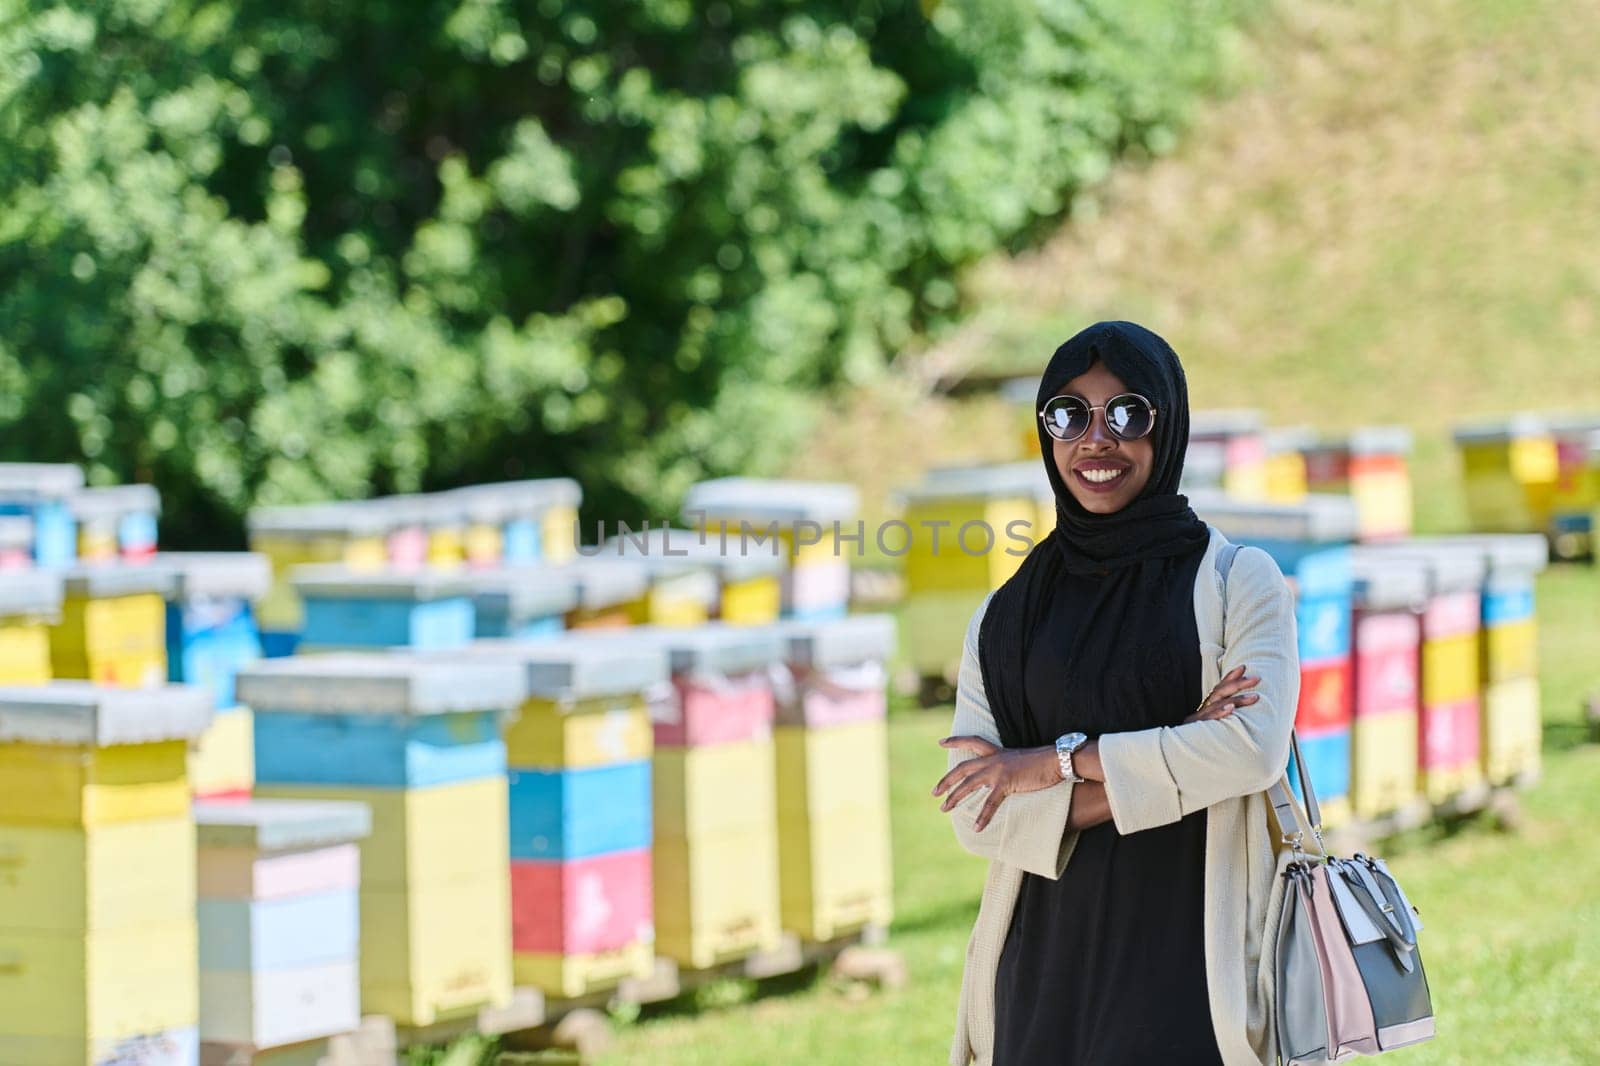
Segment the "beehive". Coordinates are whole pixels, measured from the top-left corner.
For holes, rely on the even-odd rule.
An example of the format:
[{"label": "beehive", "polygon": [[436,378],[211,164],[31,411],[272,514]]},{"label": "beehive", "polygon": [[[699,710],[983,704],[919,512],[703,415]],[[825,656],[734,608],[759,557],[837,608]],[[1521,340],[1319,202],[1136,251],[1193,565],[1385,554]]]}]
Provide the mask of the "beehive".
[{"label": "beehive", "polygon": [[1266,478],[1266,499],[1272,502],[1285,503],[1300,502],[1312,487],[1309,482],[1307,451],[1315,445],[1315,435],[1308,427],[1278,427],[1266,431],[1264,435]]},{"label": "beehive", "polygon": [[41,684],[51,679],[50,624],[59,618],[63,597],[63,588],[60,574],[50,571],[18,570],[5,572],[0,580],[0,685]]},{"label": "beehive", "polygon": [[75,680],[0,689],[0,853],[7,857],[0,882],[0,1038],[0,1062],[100,1063],[116,1049],[143,1049],[152,1061],[194,1064],[197,1011],[194,824],[189,812],[183,762],[186,742],[203,728],[211,712],[205,692],[185,686],[126,691]]},{"label": "beehive", "polygon": [[650,586],[649,573],[640,561],[610,557],[584,556],[558,566],[559,571],[574,578],[578,585],[576,606],[568,612],[565,621],[567,629],[611,629],[633,625],[643,613]]},{"label": "beehive", "polygon": [[1039,500],[1050,486],[1040,462],[1027,462],[995,466],[949,468],[931,472],[920,485],[901,491],[902,518],[912,529],[904,564],[908,597],[929,593],[994,589],[1017,570],[1027,552],[1026,546],[1041,539]]},{"label": "beehive", "polygon": [[[648,530],[637,533],[626,533],[609,539],[594,549],[589,557],[593,562],[624,560],[638,564],[648,576],[649,584],[646,594],[636,605],[631,621],[640,625],[693,626],[706,622],[715,611],[719,598],[719,583],[711,562],[703,553],[691,555],[686,548],[673,548],[660,536],[666,531],[656,530],[654,543]],[[699,534],[689,534],[691,544]]]},{"label": "beehive", "polygon": [[[370,832],[370,814],[363,804],[254,799],[243,803],[199,803],[195,809],[199,854],[200,1035],[209,1056],[256,1052],[351,1031],[360,1023],[357,843]],[[298,873],[291,879],[271,875],[287,868]]]},{"label": "beehive", "polygon": [[683,515],[692,528],[707,530],[720,538],[724,529],[730,543],[751,551],[775,536],[788,565],[782,576],[782,601],[784,617],[838,617],[846,613],[849,597],[849,549],[836,534],[855,535],[860,496],[852,485],[838,483],[729,477],[695,483],[687,493]]},{"label": "beehive", "polygon": [[892,873],[889,806],[886,679],[883,665],[895,647],[893,621],[887,615],[860,615],[828,623],[787,623],[782,627],[788,683],[780,687],[775,741],[782,925],[806,941],[828,941],[870,925],[886,925],[892,917]]},{"label": "beehive", "polygon": [[78,556],[81,560],[103,562],[121,557],[133,561],[147,559],[157,551],[157,521],[160,511],[160,496],[153,486],[142,483],[80,489],[71,496],[69,505],[77,526]]},{"label": "beehive", "polygon": [[368,571],[341,564],[319,564],[296,567],[289,577],[304,604],[304,626],[299,647],[302,651],[347,650],[400,647],[427,650],[459,647],[473,639],[475,623],[471,588],[463,576],[426,570],[384,570]]},{"label": "beehive", "polygon": [[515,664],[523,675],[523,702],[505,731],[511,778],[510,801],[513,970],[517,983],[535,986],[549,996],[570,998],[609,987],[625,978],[646,976],[653,958],[651,753],[654,744],[645,698],[669,678],[664,647],[567,638],[541,641],[479,641],[461,655]]},{"label": "beehive", "polygon": [[1268,497],[1268,473],[1266,444],[1260,411],[1246,409],[1219,410],[1192,412],[1190,422],[1190,447],[1212,443],[1221,444],[1223,451],[1222,489],[1229,497],[1243,501],[1265,501]]},{"label": "beehive", "polygon": [[35,565],[42,567],[62,567],[70,565],[76,559],[77,547],[76,525],[70,505],[70,498],[82,488],[84,481],[82,469],[72,464],[0,463],[0,516],[22,517],[28,520],[29,552]]},{"label": "beehive", "polygon": [[1511,420],[1458,427],[1453,436],[1462,465],[1468,512],[1474,530],[1486,532],[1543,532],[1550,521],[1559,474],[1559,456],[1556,440],[1547,421],[1533,416],[1521,415]]},{"label": "beehive", "polygon": [[240,697],[256,711],[258,796],[357,801],[369,804],[373,833],[362,850],[360,968],[363,1010],[389,1014],[402,1024],[424,1025],[510,1000],[510,922],[507,853],[507,791],[503,745],[491,717],[511,710],[521,698],[517,668],[500,663],[432,660],[411,654],[344,654],[263,661],[248,668],[239,677]]},{"label": "beehive", "polygon": [[1429,588],[1427,569],[1423,561],[1359,550],[1352,553],[1356,612],[1353,633],[1354,700],[1352,734],[1352,798],[1357,815],[1366,819],[1410,807],[1418,798],[1420,679],[1422,618]]},{"label": "beehive", "polygon": [[391,508],[366,502],[346,502],[257,509],[248,514],[250,548],[265,555],[271,562],[273,576],[271,588],[258,606],[258,619],[266,652],[271,658],[292,653],[305,623],[303,605],[290,580],[290,571],[304,564],[341,563],[362,570],[382,569],[389,555],[388,537],[396,520]]},{"label": "beehive", "polygon": [[1323,437],[1307,448],[1307,481],[1312,493],[1349,493],[1355,504],[1358,517],[1357,534],[1361,540],[1385,540],[1409,535],[1412,526],[1413,496],[1408,463],[1412,442],[1410,430],[1399,426],[1370,426],[1349,433]]},{"label": "beehive", "polygon": [[1591,514],[1600,500],[1600,477],[1590,461],[1594,444],[1600,437],[1600,415],[1552,415],[1548,420],[1557,455],[1557,474],[1551,497],[1551,513],[1549,527],[1551,553],[1558,558],[1585,558],[1592,554],[1594,546]]},{"label": "beehive", "polygon": [[82,565],[63,571],[64,595],[60,619],[52,626],[50,634],[52,673],[56,678],[89,680],[117,686],[144,686],[162,683],[167,677],[165,599],[172,591],[174,576],[170,569],[150,563],[136,565]]},{"label": "beehive", "polygon": [[575,556],[577,512],[582,496],[579,484],[570,478],[550,478],[475,485],[452,491],[465,516],[465,556],[471,565],[562,563]]},{"label": "beehive", "polygon": [[155,563],[171,569],[174,575],[166,610],[166,637],[169,680],[205,687],[213,693],[217,708],[235,707],[234,678],[239,668],[262,657],[262,646],[252,604],[267,594],[271,579],[270,563],[259,553],[157,553]]},{"label": "beehive", "polygon": [[580,580],[569,570],[538,563],[491,567],[475,571],[467,578],[474,604],[475,634],[478,639],[527,639],[551,636],[564,631],[564,617],[578,606]]}]

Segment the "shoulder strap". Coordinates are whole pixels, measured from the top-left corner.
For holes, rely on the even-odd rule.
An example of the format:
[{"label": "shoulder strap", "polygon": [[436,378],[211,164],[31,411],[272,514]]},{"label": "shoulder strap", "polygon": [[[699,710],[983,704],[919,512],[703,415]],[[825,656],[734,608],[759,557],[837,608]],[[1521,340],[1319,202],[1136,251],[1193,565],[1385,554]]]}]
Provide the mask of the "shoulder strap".
[{"label": "shoulder strap", "polygon": [[[1284,776],[1269,788],[1269,799],[1273,806],[1280,826],[1286,836],[1292,837],[1303,832],[1288,785],[1287,767]],[[1291,745],[1311,830],[1320,843],[1321,837],[1320,809],[1303,756],[1298,745],[1297,733],[1291,729]],[[1226,619],[1228,576],[1240,546],[1229,541],[1220,547],[1216,557],[1216,568],[1221,578],[1223,613]]]}]

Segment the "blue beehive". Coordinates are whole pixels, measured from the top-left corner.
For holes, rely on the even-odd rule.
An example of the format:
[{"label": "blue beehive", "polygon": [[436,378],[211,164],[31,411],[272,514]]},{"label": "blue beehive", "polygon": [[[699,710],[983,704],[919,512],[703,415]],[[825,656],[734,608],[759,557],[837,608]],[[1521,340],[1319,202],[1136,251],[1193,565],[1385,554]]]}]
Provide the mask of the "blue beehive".
[{"label": "blue beehive", "polygon": [[68,566],[77,559],[77,529],[70,505],[71,496],[82,488],[84,480],[81,469],[70,464],[0,463],[0,515],[27,516],[32,522],[32,553],[35,564],[42,567]]},{"label": "blue beehive", "polygon": [[267,592],[272,576],[267,558],[255,553],[159,553],[155,562],[172,569],[177,577],[168,600],[166,633],[169,680],[198,685],[214,692],[218,709],[235,706],[234,679],[240,668],[264,655],[252,604]]},{"label": "blue beehive", "polygon": [[[1349,729],[1340,729],[1317,735],[1299,735],[1298,741],[1320,803],[1348,798],[1350,790],[1351,738]],[[1288,773],[1292,788],[1297,798],[1304,800],[1300,787],[1296,763],[1291,752]]]},{"label": "blue beehive", "polygon": [[304,601],[305,623],[300,648],[307,650],[407,647],[422,650],[460,647],[473,639],[475,621],[470,587],[462,575],[425,570],[407,571],[366,571],[339,564],[312,564],[294,568],[290,575],[295,589]]}]

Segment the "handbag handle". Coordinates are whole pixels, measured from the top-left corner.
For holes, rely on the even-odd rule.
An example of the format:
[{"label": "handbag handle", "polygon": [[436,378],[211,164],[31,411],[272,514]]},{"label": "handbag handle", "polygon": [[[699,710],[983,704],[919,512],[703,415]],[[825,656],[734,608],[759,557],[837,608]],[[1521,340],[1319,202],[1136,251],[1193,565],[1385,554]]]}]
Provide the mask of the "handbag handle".
[{"label": "handbag handle", "polygon": [[[1269,796],[1285,840],[1298,850],[1304,833],[1289,786],[1287,768],[1282,778],[1270,787]],[[1322,824],[1319,805],[1304,758],[1300,750],[1296,731],[1291,727],[1291,747],[1311,832],[1317,841],[1319,851],[1325,853],[1321,833]],[[1216,563],[1221,579],[1224,620],[1227,612],[1227,578],[1240,545],[1229,542],[1220,547]]]}]

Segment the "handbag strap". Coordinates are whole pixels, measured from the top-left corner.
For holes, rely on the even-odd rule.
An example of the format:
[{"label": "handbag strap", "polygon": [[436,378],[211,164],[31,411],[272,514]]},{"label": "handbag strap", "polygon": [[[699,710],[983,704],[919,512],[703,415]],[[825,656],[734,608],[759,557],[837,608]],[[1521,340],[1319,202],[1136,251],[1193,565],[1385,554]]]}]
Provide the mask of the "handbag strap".
[{"label": "handbag strap", "polygon": [[[1299,850],[1304,831],[1289,788],[1287,767],[1283,776],[1271,786],[1268,794],[1286,841]],[[1291,748],[1311,831],[1318,843],[1319,851],[1325,850],[1322,846],[1320,809],[1305,761],[1299,747],[1297,733],[1291,726]],[[1216,567],[1221,577],[1223,612],[1226,620],[1228,576],[1240,545],[1229,542],[1221,547],[1216,558]]]}]

